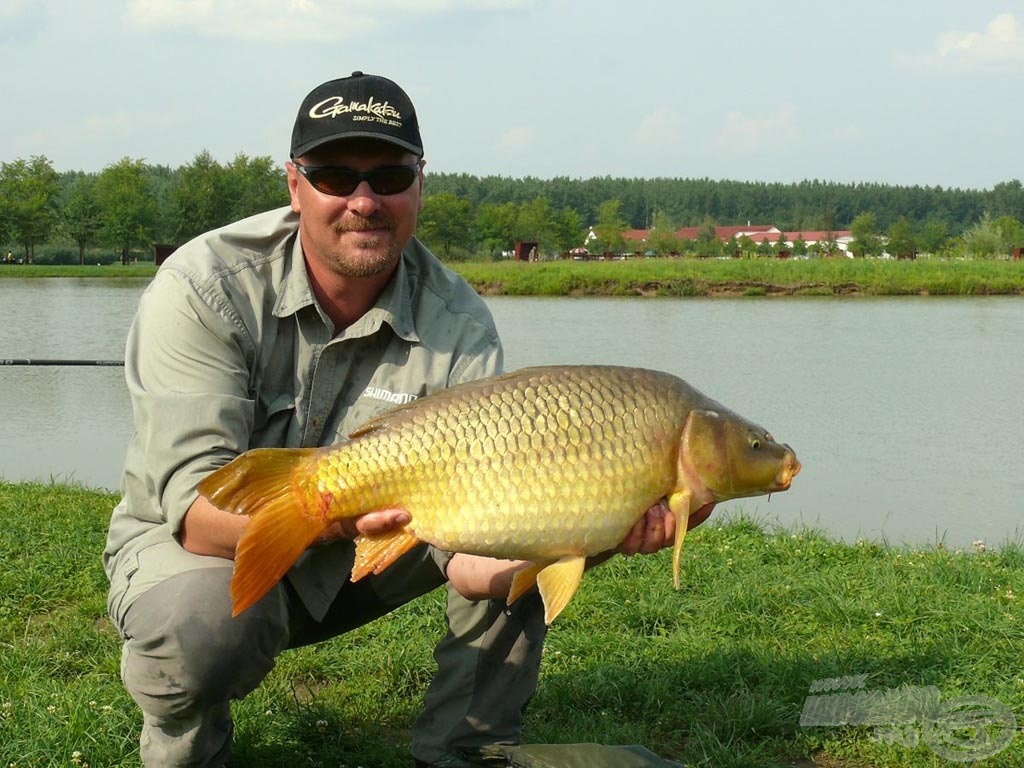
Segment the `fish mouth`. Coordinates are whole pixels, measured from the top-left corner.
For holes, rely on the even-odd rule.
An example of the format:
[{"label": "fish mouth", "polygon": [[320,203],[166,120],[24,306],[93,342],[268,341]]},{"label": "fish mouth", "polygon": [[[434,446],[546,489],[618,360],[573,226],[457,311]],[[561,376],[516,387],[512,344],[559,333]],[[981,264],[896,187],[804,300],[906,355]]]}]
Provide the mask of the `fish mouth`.
[{"label": "fish mouth", "polygon": [[802,468],[802,464],[793,455],[791,460],[787,460],[782,468],[776,478],[776,485],[773,491],[783,491],[788,490],[791,485],[793,478],[799,473]]}]

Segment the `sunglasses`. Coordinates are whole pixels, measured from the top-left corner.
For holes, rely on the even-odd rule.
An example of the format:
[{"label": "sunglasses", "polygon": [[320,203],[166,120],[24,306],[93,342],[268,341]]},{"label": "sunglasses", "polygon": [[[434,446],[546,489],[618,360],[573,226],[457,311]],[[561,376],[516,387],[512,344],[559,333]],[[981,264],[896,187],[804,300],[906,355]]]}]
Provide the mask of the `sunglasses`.
[{"label": "sunglasses", "polygon": [[420,173],[420,163],[405,165],[386,166],[363,172],[340,166],[306,166],[294,162],[296,168],[316,190],[326,195],[343,197],[351,195],[363,181],[367,182],[374,193],[386,196],[398,194],[410,188]]}]

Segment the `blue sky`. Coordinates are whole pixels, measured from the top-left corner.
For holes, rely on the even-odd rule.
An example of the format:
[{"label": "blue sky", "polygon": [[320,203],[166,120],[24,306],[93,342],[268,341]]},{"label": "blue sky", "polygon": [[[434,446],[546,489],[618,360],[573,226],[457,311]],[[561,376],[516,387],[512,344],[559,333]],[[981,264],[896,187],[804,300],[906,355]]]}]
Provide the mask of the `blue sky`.
[{"label": "blue sky", "polygon": [[126,156],[175,167],[189,162],[204,148],[224,163],[240,152],[285,161],[294,114],[303,96],[318,83],[359,69],[393,77],[411,94],[419,113],[429,170],[519,177],[664,176],[792,183],[806,179],[983,189],[1024,175],[1024,0],[748,1],[465,0],[0,0],[0,162],[42,153],[60,170],[96,171]]}]

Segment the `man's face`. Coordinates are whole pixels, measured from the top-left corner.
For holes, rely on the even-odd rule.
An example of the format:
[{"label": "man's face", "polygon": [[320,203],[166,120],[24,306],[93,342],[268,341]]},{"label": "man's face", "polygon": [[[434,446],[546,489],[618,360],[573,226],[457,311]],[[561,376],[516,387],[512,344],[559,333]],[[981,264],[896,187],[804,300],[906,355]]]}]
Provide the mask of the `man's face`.
[{"label": "man's face", "polygon": [[[422,171],[418,171],[409,189],[393,194],[376,193],[365,179],[347,196],[334,196],[320,191],[291,163],[287,163],[287,171],[292,210],[300,214],[300,234],[305,255],[319,266],[343,277],[366,277],[388,273],[394,268],[403,249],[413,235],[422,201]],[[331,143],[297,159],[295,163],[309,167],[337,166],[364,173],[389,166],[413,165],[419,160],[416,155],[394,145],[374,140],[350,139]]]}]

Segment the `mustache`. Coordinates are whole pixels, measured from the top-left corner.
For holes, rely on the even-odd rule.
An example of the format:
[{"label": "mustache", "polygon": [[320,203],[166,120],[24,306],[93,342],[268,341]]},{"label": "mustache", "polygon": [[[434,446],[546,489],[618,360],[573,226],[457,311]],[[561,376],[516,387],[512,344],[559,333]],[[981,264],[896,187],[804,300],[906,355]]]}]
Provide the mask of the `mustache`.
[{"label": "mustache", "polygon": [[369,217],[356,217],[343,219],[335,223],[333,227],[336,233],[351,232],[384,229],[391,231],[395,228],[394,222],[389,216],[374,215]]}]

